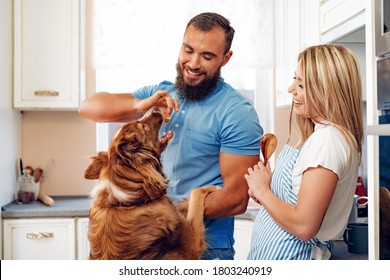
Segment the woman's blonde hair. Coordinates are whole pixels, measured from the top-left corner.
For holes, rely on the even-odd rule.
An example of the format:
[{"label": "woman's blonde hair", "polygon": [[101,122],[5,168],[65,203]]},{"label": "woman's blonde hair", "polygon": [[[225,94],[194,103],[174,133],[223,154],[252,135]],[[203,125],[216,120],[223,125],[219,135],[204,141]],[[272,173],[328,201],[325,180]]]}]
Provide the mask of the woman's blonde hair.
[{"label": "woman's blonde hair", "polygon": [[[361,159],[363,136],[362,105],[362,88],[359,63],[355,55],[348,49],[339,45],[320,45],[309,47],[298,55],[298,62],[301,67],[303,83],[306,93],[305,99],[309,112],[316,112],[318,115],[306,118],[295,116],[295,123],[298,127],[300,132],[300,140],[297,146],[301,146],[305,140],[314,132],[314,123],[312,119],[319,117],[329,122],[329,125],[335,126],[342,134],[350,146],[352,151],[356,151],[359,159]],[[292,124],[292,110],[291,108],[290,121],[290,133]]]}]

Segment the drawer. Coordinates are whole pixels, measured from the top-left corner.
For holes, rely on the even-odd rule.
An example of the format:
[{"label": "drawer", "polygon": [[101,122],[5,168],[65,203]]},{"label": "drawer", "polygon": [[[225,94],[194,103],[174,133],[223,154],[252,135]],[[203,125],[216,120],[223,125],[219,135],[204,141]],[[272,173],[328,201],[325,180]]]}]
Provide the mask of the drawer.
[{"label": "drawer", "polygon": [[3,220],[4,242],[4,259],[19,260],[70,260],[75,259],[75,223],[74,219],[68,218],[62,219],[9,219]]}]

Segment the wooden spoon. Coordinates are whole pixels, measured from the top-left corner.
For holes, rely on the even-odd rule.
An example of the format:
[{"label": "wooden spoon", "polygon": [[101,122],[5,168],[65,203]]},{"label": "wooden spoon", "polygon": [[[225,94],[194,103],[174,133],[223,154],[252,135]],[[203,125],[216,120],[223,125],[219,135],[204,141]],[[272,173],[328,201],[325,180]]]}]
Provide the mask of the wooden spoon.
[{"label": "wooden spoon", "polygon": [[274,134],[268,133],[266,135],[265,133],[260,141],[260,144],[261,152],[263,156],[264,160],[264,165],[266,166],[270,157],[271,157],[277,145],[277,138]]},{"label": "wooden spoon", "polygon": [[33,173],[34,174],[32,174],[34,178],[34,182],[37,183],[39,182],[42,176],[43,170],[42,168],[36,168]]}]

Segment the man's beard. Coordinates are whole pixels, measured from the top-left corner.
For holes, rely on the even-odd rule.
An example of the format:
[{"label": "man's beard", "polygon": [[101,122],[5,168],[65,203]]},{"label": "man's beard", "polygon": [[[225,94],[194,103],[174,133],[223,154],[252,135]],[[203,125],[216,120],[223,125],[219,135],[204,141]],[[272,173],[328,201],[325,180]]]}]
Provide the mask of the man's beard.
[{"label": "man's beard", "polygon": [[178,62],[176,65],[177,75],[175,83],[175,87],[177,91],[180,98],[189,103],[194,102],[200,101],[207,97],[215,88],[217,86],[219,79],[221,75],[221,66],[212,77],[207,77],[197,85],[191,85],[187,84],[184,80],[183,71]]}]

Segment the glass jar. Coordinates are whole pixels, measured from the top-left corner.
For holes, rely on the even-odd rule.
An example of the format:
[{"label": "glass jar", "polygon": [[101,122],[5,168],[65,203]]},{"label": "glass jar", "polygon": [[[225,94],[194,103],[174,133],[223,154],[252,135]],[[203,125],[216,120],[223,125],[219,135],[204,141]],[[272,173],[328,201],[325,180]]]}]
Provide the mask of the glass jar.
[{"label": "glass jar", "polygon": [[34,181],[34,177],[30,174],[30,170],[26,169],[23,169],[23,173],[18,179],[18,187],[16,193],[16,197],[15,199],[17,203],[21,204],[25,204],[33,202],[37,200],[39,193],[39,183],[35,183]]}]

